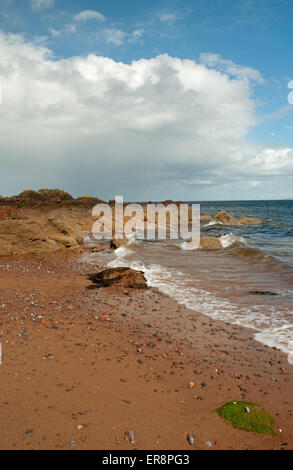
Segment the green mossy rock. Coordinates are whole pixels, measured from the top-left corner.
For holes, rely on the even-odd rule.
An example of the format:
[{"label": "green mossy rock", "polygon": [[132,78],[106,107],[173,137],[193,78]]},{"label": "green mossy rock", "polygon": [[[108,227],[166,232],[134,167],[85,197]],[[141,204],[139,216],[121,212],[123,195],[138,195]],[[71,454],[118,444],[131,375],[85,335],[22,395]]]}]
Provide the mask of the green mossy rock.
[{"label": "green mossy rock", "polygon": [[[274,421],[270,414],[266,411],[260,408],[257,404],[250,402],[229,402],[214,411],[218,414],[218,415],[230,423],[236,428],[252,432],[275,436],[279,435],[273,430]],[[248,408],[250,412],[245,411]]]}]

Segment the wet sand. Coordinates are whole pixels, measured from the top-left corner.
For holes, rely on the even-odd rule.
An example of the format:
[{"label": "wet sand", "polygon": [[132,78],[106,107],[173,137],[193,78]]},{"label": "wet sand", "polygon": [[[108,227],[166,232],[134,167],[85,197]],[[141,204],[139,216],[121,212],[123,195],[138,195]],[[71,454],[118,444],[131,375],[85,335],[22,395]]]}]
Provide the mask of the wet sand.
[{"label": "wet sand", "polygon": [[[293,367],[288,364],[286,355],[275,349],[264,346],[253,339],[253,331],[213,320],[177,304],[170,298],[154,289],[144,290],[103,289],[87,290],[89,283],[85,275],[94,269],[74,259],[54,256],[40,258],[0,259],[0,341],[2,345],[3,359],[0,368],[1,385],[0,392],[1,417],[0,436],[0,449],[208,449],[293,449],[293,416],[292,385]],[[257,402],[272,414],[279,437],[264,436],[235,429],[220,418],[213,410],[228,401],[244,400]],[[131,430],[135,431],[137,442],[131,443],[125,439],[125,433]],[[187,441],[187,433],[195,437],[195,445],[191,447]],[[205,445],[208,440],[212,447]]]}]

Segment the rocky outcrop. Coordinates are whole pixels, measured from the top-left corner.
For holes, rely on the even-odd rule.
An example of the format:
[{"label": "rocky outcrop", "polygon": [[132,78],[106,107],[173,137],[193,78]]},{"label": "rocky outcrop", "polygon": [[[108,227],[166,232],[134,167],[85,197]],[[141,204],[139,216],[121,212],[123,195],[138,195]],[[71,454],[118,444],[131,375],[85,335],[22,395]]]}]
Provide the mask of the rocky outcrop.
[{"label": "rocky outcrop", "polygon": [[59,204],[63,203],[67,201],[72,201],[73,197],[69,194],[61,190],[55,189],[41,189],[38,191],[30,190],[26,190],[15,196],[4,198],[5,203],[15,205],[16,207],[20,207],[37,206],[55,204]]},{"label": "rocky outcrop", "polygon": [[3,256],[47,253],[70,249],[75,250],[79,249],[82,242],[82,231],[80,225],[69,217],[63,215],[58,218],[47,218],[40,215],[37,217],[27,217],[23,219],[0,220],[0,255]]},{"label": "rocky outcrop", "polygon": [[226,211],[222,210],[212,218],[216,222],[221,223],[224,225],[259,225],[263,223],[264,222],[260,219],[255,217],[241,217],[237,218],[233,216]]},{"label": "rocky outcrop", "polygon": [[223,247],[222,243],[220,239],[216,237],[202,237],[200,241],[200,249],[209,250],[223,249]]},{"label": "rocky outcrop", "polygon": [[91,231],[94,220],[91,209],[96,204],[102,200],[88,196],[75,199],[63,190],[41,189],[39,191],[27,190],[14,197],[0,198],[0,256],[50,253],[60,250],[77,250],[81,247],[83,239],[82,231]]},{"label": "rocky outcrop", "polygon": [[260,219],[255,217],[239,217],[238,220],[239,223],[243,225],[260,225],[264,222]]},{"label": "rocky outcrop", "polygon": [[2,205],[4,206],[0,206],[0,220],[7,219],[19,219],[22,217],[20,211],[12,207]]},{"label": "rocky outcrop", "polygon": [[207,250],[212,250],[223,249],[223,246],[221,241],[220,238],[214,237],[202,237],[201,236],[200,241],[199,245],[195,240],[190,239],[187,243],[186,248],[192,250],[200,249]]},{"label": "rocky outcrop", "polygon": [[41,189],[37,191],[31,190],[26,190],[15,196],[0,199],[0,204],[7,204],[11,205],[15,207],[36,207],[57,206],[61,206],[65,207],[72,206],[84,208],[90,208],[99,203],[103,202],[101,199],[89,196],[82,196],[75,199],[68,193],[62,190],[56,189]]},{"label": "rocky outcrop", "polygon": [[125,288],[146,289],[148,288],[146,279],[145,278],[143,272],[134,270],[126,267],[122,267],[116,268],[107,269],[98,273],[89,274],[88,279],[92,281],[95,284],[88,287],[92,289],[98,288],[115,286]]},{"label": "rocky outcrop", "polygon": [[236,218],[234,217],[226,211],[224,210],[221,211],[213,217],[213,219],[215,222],[219,222],[225,225],[239,225],[239,224]]}]

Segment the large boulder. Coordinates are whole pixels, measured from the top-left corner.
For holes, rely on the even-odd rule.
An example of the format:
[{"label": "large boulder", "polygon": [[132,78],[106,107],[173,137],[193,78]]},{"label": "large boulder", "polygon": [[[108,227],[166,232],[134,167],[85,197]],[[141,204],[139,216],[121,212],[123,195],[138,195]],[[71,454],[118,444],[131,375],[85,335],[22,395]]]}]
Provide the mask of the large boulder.
[{"label": "large boulder", "polygon": [[5,256],[15,255],[36,254],[48,253],[68,249],[74,250],[79,248],[82,242],[82,232],[78,223],[64,216],[59,219],[55,218],[51,218],[47,219],[41,216],[30,217],[20,220],[16,220],[10,219],[0,220],[0,255]]},{"label": "large boulder", "polygon": [[119,268],[113,268],[107,269],[98,273],[89,274],[88,279],[92,281],[94,285],[88,287],[93,289],[96,288],[116,286],[124,288],[148,289],[146,278],[145,278],[143,272],[134,270],[127,267],[121,267]]},{"label": "large boulder", "polygon": [[263,223],[264,222],[260,219],[256,217],[245,217],[245,216],[237,218],[233,216],[226,211],[224,210],[223,210],[216,214],[213,218],[214,221],[222,223],[224,225],[259,225]]},{"label": "large boulder", "polygon": [[56,242],[50,239],[41,224],[34,220],[27,219],[25,220],[10,220],[0,221],[0,255],[4,255],[8,256],[13,255],[38,254],[51,252],[59,250]]}]

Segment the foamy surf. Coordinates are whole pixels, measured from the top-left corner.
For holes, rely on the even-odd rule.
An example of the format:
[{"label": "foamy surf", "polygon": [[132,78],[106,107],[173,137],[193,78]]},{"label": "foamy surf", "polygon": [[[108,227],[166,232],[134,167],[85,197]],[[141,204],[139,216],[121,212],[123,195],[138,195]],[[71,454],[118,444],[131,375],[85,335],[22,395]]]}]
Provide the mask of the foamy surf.
[{"label": "foamy surf", "polygon": [[228,233],[224,235],[223,235],[220,237],[219,237],[222,244],[223,248],[227,248],[235,244],[240,244],[244,245],[246,241],[245,240],[243,237],[239,237],[235,235],[232,233]]},{"label": "foamy surf", "polygon": [[[180,304],[184,305],[190,309],[210,317],[216,320],[220,320],[228,323],[250,328],[256,330],[255,339],[268,346],[275,347],[288,354],[292,357],[292,347],[293,327],[285,317],[281,311],[271,305],[264,309],[264,305],[253,304],[249,306],[240,306],[230,301],[220,297],[209,291],[195,286],[197,281],[174,269],[168,269],[160,264],[152,263],[144,264],[131,249],[129,245],[126,245],[114,251],[115,258],[108,263],[108,267],[114,267],[127,266],[133,269],[143,271],[147,280],[148,286],[156,288],[163,293],[173,298]],[[234,243],[235,238],[229,234],[227,247]]]},{"label": "foamy surf", "polygon": [[[216,238],[221,242],[222,248],[227,248],[234,245],[240,245],[238,246],[244,245],[246,244],[246,240],[242,237],[237,236],[232,233],[228,233]],[[199,249],[201,249],[200,243],[194,241],[186,242],[186,241],[181,244],[181,249],[185,251],[193,251]]]},{"label": "foamy surf", "polygon": [[207,227],[217,225],[223,225],[223,223],[219,221],[211,221],[206,224],[202,226],[204,227]]}]

